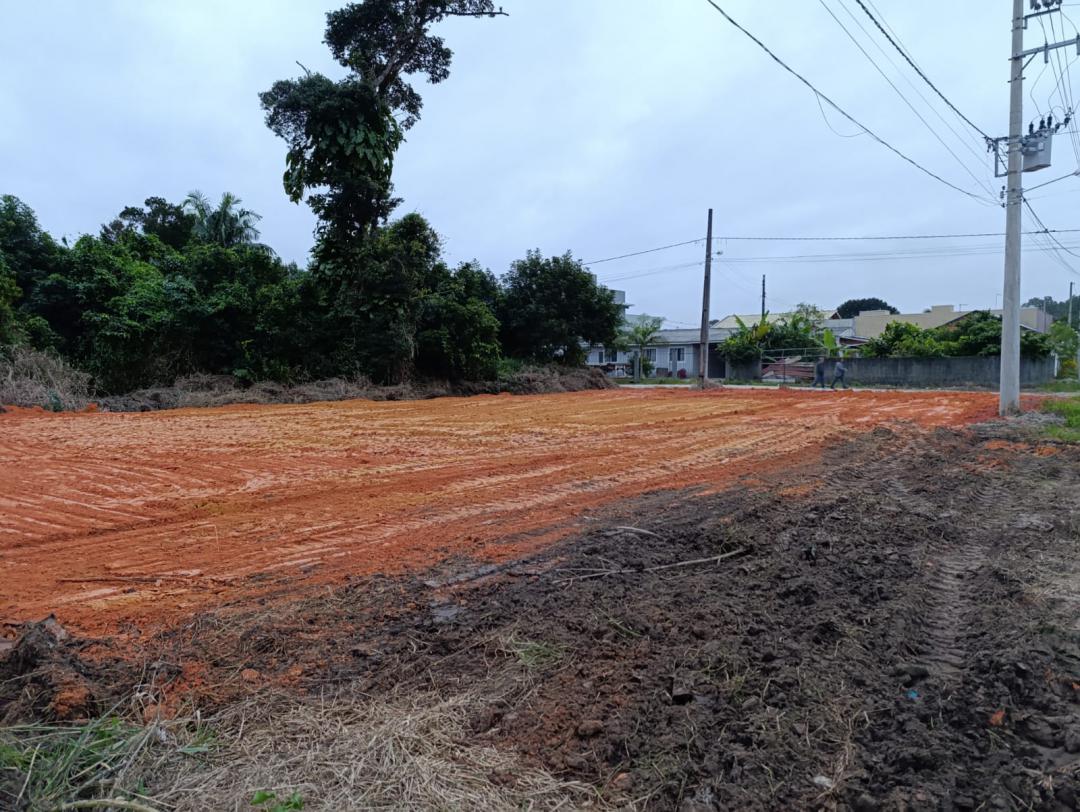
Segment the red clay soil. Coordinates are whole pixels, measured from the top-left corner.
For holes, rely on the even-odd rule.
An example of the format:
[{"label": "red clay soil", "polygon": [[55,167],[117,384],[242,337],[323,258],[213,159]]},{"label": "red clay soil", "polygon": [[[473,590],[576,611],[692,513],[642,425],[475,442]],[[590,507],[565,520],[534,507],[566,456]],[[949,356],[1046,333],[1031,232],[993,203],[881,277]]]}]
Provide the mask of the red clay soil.
[{"label": "red clay soil", "polygon": [[54,613],[63,625],[81,634],[115,633],[133,625],[146,631],[212,608],[295,594],[354,575],[418,571],[455,556],[499,562],[525,555],[571,532],[592,507],[650,491],[695,486],[714,492],[746,474],[779,469],[817,455],[828,442],[899,420],[930,427],[962,425],[994,415],[996,396],[981,393],[618,390],[524,397],[494,396],[383,403],[360,401],[293,406],[246,406],[136,414],[45,414],[25,411],[0,415],[0,621],[21,622]]}]

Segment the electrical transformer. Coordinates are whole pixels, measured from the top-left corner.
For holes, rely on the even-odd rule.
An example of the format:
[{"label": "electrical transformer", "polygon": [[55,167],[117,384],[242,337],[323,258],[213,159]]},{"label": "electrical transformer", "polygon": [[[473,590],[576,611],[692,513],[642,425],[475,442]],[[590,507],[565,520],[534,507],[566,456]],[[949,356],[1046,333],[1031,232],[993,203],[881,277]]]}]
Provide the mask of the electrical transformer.
[{"label": "electrical transformer", "polygon": [[1032,172],[1046,168],[1051,165],[1051,152],[1053,132],[1049,129],[1044,129],[1024,136],[1021,140],[1021,150],[1023,158],[1023,172]]}]

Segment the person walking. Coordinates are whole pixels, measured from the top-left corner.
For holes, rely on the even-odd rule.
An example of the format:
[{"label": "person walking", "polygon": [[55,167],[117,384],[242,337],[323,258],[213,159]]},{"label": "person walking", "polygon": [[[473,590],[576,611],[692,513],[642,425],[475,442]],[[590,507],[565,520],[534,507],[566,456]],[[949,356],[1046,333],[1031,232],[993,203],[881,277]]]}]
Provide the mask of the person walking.
[{"label": "person walking", "polygon": [[825,387],[825,358],[821,355],[817,360],[814,367],[814,379],[813,388],[816,388],[819,384],[823,390]]},{"label": "person walking", "polygon": [[837,383],[840,383],[843,389],[848,389],[845,379],[846,369],[842,359],[838,359],[834,368],[834,374],[831,389],[835,390]]}]

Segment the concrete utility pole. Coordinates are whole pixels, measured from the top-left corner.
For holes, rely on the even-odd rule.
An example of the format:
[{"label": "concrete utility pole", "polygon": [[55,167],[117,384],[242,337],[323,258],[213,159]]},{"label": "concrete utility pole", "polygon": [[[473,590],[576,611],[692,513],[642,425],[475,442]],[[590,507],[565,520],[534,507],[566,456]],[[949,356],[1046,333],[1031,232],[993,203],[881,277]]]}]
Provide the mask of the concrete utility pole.
[{"label": "concrete utility pole", "polygon": [[1068,311],[1067,322],[1068,326],[1072,327],[1073,298],[1073,291],[1074,283],[1070,281],[1069,290],[1068,307]]},{"label": "concrete utility pole", "polygon": [[708,377],[708,356],[710,327],[709,323],[710,305],[710,286],[712,250],[713,211],[710,207],[708,213],[705,262],[704,273],[701,330],[700,338],[699,381],[703,389]]},{"label": "concrete utility pole", "polygon": [[1004,280],[1002,304],[1002,341],[1000,361],[1000,393],[999,412],[1002,416],[1020,413],[1020,312],[1022,165],[1021,142],[1023,122],[1022,74],[1023,70],[1023,34],[1025,25],[1023,0],[1013,0],[1012,39],[1010,81],[1010,122],[1009,126],[1006,210],[1006,234]]},{"label": "concrete utility pole", "polygon": [[766,276],[764,273],[762,276],[761,311],[761,324],[764,324],[766,317]]}]

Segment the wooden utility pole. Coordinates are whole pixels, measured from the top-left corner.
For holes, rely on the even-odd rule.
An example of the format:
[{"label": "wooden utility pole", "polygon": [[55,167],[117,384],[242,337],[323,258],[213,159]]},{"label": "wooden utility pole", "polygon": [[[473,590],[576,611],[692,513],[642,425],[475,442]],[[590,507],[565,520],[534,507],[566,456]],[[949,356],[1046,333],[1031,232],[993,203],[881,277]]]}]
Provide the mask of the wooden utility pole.
[{"label": "wooden utility pole", "polygon": [[1023,0],[1013,0],[1010,103],[1006,212],[1005,266],[1002,305],[1002,335],[1000,365],[1000,393],[999,412],[1002,416],[1020,413],[1020,300],[1021,254],[1022,156],[1021,150],[1023,90],[1023,34],[1025,25]]},{"label": "wooden utility pole", "polygon": [[709,323],[710,303],[710,289],[712,249],[713,211],[710,207],[708,211],[705,264],[704,271],[701,329],[700,338],[699,381],[703,389],[708,377],[708,356],[710,327]]}]

